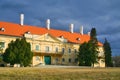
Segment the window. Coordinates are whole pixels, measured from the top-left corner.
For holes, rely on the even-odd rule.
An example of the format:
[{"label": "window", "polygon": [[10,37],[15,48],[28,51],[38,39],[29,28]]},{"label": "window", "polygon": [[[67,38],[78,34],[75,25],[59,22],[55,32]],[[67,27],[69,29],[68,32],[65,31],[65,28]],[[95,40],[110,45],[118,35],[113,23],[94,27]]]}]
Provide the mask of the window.
[{"label": "window", "polygon": [[78,50],[74,49],[74,53],[77,53],[77,51]]},{"label": "window", "polygon": [[27,30],[26,34],[30,34],[32,32],[28,31]]},{"label": "window", "polygon": [[66,59],[62,58],[62,62],[65,62],[65,60]]},{"label": "window", "polygon": [[62,53],[66,52],[65,51],[64,47],[63,49],[62,47]]},{"label": "window", "polygon": [[0,42],[0,46],[1,48],[5,48],[5,42]]},{"label": "window", "polygon": [[56,62],[58,62],[58,58],[56,58]]},{"label": "window", "polygon": [[38,56],[36,56],[36,61],[39,61],[40,59],[40,57]]},{"label": "window", "polygon": [[0,28],[0,31],[3,31],[4,33],[5,29],[6,28],[1,27],[3,28]]},{"label": "window", "polygon": [[78,58],[75,58],[75,63],[79,62],[78,61]]},{"label": "window", "polygon": [[69,47],[68,52],[69,53],[71,53],[71,49]]},{"label": "window", "polygon": [[56,47],[56,52],[58,52],[58,47]]},{"label": "window", "polygon": [[40,50],[40,46],[38,45],[37,44],[35,49],[38,50],[36,51]]},{"label": "window", "polygon": [[77,38],[78,41],[80,41],[80,38]]},{"label": "window", "polygon": [[69,58],[69,63],[71,63],[71,58]]},{"label": "window", "polygon": [[45,51],[48,52],[49,52],[49,48],[50,47],[46,46]]}]

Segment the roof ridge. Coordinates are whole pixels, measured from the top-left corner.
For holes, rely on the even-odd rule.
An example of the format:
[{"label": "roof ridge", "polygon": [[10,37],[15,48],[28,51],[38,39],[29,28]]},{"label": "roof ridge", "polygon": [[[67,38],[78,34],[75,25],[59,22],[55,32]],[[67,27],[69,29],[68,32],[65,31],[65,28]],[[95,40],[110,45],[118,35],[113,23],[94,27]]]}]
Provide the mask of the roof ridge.
[{"label": "roof ridge", "polygon": [[[51,28],[50,30],[55,30],[59,31],[66,32],[73,34],[76,34],[74,33],[79,34],[81,33],[76,32],[72,33],[69,31],[62,30],[56,29]],[[42,28],[47,30],[47,28],[41,26],[31,25],[22,25],[24,26],[31,27]],[[0,21],[0,23],[3,22],[1,23],[6,23],[11,24],[18,25],[22,26],[21,25],[17,23],[9,22]],[[84,34],[82,35],[86,35],[88,34]]]}]

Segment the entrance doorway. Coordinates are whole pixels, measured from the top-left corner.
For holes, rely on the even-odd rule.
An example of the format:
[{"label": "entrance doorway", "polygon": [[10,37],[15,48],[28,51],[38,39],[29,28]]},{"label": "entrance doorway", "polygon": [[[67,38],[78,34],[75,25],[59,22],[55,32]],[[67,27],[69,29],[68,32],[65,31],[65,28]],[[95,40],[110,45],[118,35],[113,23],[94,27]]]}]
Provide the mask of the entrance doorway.
[{"label": "entrance doorway", "polygon": [[49,56],[44,56],[44,61],[46,65],[50,65],[51,63],[51,57]]}]

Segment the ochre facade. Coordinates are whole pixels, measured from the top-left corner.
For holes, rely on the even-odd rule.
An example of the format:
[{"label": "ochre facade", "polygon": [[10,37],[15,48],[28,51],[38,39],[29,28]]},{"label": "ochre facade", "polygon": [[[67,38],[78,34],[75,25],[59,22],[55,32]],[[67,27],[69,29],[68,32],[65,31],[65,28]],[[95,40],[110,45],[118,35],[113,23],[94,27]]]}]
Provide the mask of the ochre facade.
[{"label": "ochre facade", "polygon": [[[0,35],[0,42],[3,42],[3,46],[2,44],[4,51],[8,47],[8,43],[10,43],[13,39],[13,42],[17,38],[25,37],[28,43],[29,42],[31,45],[31,51],[32,51],[34,55],[32,60],[32,64],[33,66],[40,65],[51,65],[49,64],[56,65],[78,65],[77,53],[80,45],[81,43],[86,42],[89,40],[89,35],[85,34],[82,35],[78,33],[71,33],[66,31],[54,30],[47,30],[46,28],[42,28],[31,26],[22,26],[18,24],[4,22],[0,22],[0,30],[1,28]],[[103,48],[101,43],[99,43],[99,54],[98,63],[93,65],[96,67],[105,67],[104,57],[104,53]]]}]

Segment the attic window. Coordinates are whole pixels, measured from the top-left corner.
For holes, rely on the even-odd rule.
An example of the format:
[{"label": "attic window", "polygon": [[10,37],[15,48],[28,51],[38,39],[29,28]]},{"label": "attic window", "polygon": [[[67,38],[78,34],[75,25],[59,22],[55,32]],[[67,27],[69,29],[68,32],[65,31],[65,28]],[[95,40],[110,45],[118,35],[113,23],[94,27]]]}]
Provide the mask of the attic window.
[{"label": "attic window", "polygon": [[0,31],[5,31],[5,28],[1,27],[3,28],[0,28]]},{"label": "attic window", "polygon": [[80,38],[77,38],[78,41],[80,41]]},{"label": "attic window", "polygon": [[65,38],[62,36],[60,36],[60,38]]},{"label": "attic window", "polygon": [[28,31],[25,33],[29,34],[32,32]]}]

